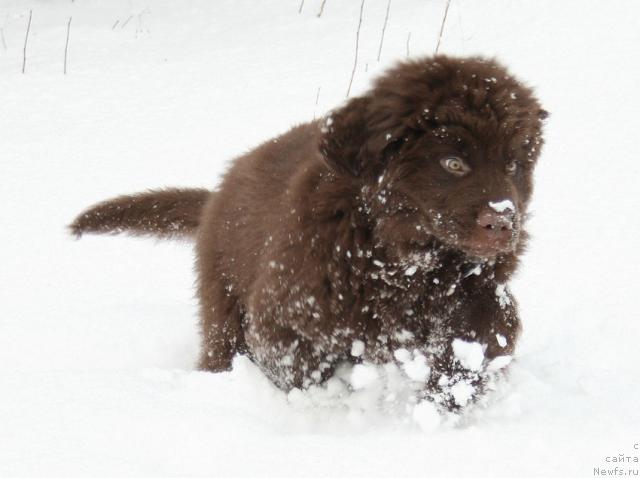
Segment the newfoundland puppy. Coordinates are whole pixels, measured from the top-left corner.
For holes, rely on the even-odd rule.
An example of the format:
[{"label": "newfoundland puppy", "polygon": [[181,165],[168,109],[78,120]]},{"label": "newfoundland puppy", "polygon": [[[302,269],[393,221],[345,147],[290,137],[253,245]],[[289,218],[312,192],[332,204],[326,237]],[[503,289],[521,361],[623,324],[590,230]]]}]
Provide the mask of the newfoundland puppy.
[{"label": "newfoundland puppy", "polygon": [[458,410],[478,399],[494,377],[502,373],[512,356],[520,328],[516,303],[507,286],[527,241],[524,224],[532,191],[532,175],[542,144],[542,123],[547,114],[529,89],[492,59],[438,56],[400,63],[380,77],[366,94],[352,99],[320,120],[297,126],[235,160],[217,189],[165,189],[123,196],[95,205],[78,216],[70,227],[76,237],[88,232],[193,238],[196,246],[202,333],[201,369],[216,372],[230,370],[235,354],[246,354],[280,389],[304,388],[326,381],[339,363],[397,363],[439,409]]}]

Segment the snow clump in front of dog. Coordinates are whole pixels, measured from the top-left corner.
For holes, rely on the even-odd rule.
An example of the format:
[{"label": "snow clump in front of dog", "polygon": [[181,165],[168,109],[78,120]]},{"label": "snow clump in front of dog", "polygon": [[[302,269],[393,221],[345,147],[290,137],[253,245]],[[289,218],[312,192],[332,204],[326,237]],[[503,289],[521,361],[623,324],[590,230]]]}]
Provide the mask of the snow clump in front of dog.
[{"label": "snow clump in front of dog", "polygon": [[[500,393],[487,397],[483,396],[476,403],[476,381],[479,376],[495,391],[508,386],[499,380],[499,371],[511,362],[511,355],[500,356],[487,363],[484,352],[486,346],[477,342],[470,342],[460,339],[454,339],[451,344],[454,352],[453,358],[464,370],[460,377],[440,377],[440,381],[447,382],[446,388],[455,402],[463,409],[456,412],[443,410],[437,396],[425,395],[424,384],[429,380],[431,370],[426,357],[420,351],[400,348],[394,352],[395,363],[376,365],[365,361],[356,365],[345,363],[339,366],[333,376],[325,383],[302,390],[296,388],[287,393],[287,401],[294,410],[304,412],[304,420],[309,420],[309,413],[316,417],[342,412],[349,423],[358,428],[365,428],[372,423],[396,423],[411,424],[425,433],[463,425],[482,415],[484,408],[500,398]],[[360,353],[364,344],[354,342],[351,352]],[[475,406],[469,407],[472,402]]]}]

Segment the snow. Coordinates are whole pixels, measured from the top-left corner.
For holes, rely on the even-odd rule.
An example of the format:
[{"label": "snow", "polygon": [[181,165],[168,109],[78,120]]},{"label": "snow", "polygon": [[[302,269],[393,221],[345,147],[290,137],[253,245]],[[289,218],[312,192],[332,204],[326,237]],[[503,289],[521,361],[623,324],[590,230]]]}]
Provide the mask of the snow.
[{"label": "snow", "polygon": [[512,356],[505,355],[503,356],[499,356],[490,361],[487,366],[487,370],[494,371],[502,369],[510,364],[513,358]]},{"label": "snow", "polygon": [[375,382],[376,382],[379,376],[376,366],[371,364],[358,364],[353,367],[350,383],[353,388],[357,390],[369,387]]},{"label": "snow", "polygon": [[499,304],[502,309],[511,304],[511,300],[507,292],[507,288],[506,284],[498,284],[496,287],[495,294]]},{"label": "snow", "polygon": [[413,418],[418,424],[421,430],[426,433],[433,432],[437,430],[442,420],[441,417],[436,408],[431,402],[423,401],[415,407],[412,414]]},{"label": "snow", "polygon": [[460,406],[466,406],[469,401],[472,397],[475,391],[475,387],[471,384],[464,381],[460,381],[451,386],[450,390],[456,404]]},{"label": "snow", "polygon": [[400,361],[402,369],[406,374],[409,379],[418,382],[424,382],[429,378],[430,372],[430,368],[427,364],[426,357],[418,351],[413,351],[413,353],[406,349],[401,348],[394,351],[394,356],[399,363]]},{"label": "snow", "polygon": [[501,334],[496,334],[496,339],[499,346],[504,348],[507,344],[507,340],[506,337]]},{"label": "snow", "polygon": [[[445,53],[494,55],[535,88],[549,112],[544,152],[536,173],[530,244],[519,274],[508,286],[519,303],[524,328],[507,378],[487,401],[457,422],[438,415],[429,402],[418,402],[406,369],[363,365],[343,370],[322,388],[286,394],[276,389],[248,359],[237,359],[232,372],[214,375],[194,370],[198,352],[197,307],[193,297],[193,253],[189,245],[114,237],[71,240],[64,228],[81,208],[113,195],[164,186],[214,187],[230,159],[300,122],[319,117],[344,100],[352,68],[360,2],[328,1],[319,19],[319,1],[291,2],[127,0],[48,1],[6,0],[0,4],[0,89],[3,98],[0,119],[0,216],[2,223],[0,262],[0,476],[33,477],[386,476],[593,476],[593,467],[608,467],[605,456],[633,453],[639,427],[638,341],[640,337],[637,236],[640,230],[636,133],[640,127],[634,95],[640,77],[638,3],[630,0],[585,4],[576,0],[452,2],[440,49]],[[411,56],[434,51],[445,1],[392,3],[380,63],[376,61],[387,2],[365,3],[352,96],[364,91],[376,74],[406,54],[409,31]],[[25,30],[30,8],[33,12],[25,74],[20,74]],[[67,74],[62,75],[67,21],[72,15]],[[486,366],[498,369],[512,358],[496,358]],[[463,384],[456,399],[465,400]]]},{"label": "snow", "polygon": [[363,354],[365,349],[365,345],[363,341],[359,340],[354,340],[352,344],[351,351],[351,355],[355,357],[359,357]]},{"label": "snow", "polygon": [[418,268],[416,265],[412,265],[407,268],[404,273],[405,276],[412,276],[416,273]]},{"label": "snow", "polygon": [[482,266],[481,264],[477,264],[477,265],[464,274],[463,278],[470,277],[468,276],[474,275],[479,276],[482,272]]},{"label": "snow", "polygon": [[484,349],[481,343],[475,342],[468,342],[461,339],[454,339],[452,345],[454,356],[459,363],[468,370],[475,371],[481,371],[484,359]]},{"label": "snow", "polygon": [[499,213],[510,210],[511,211],[515,212],[515,207],[512,201],[508,199],[503,200],[494,202],[489,202],[489,206],[495,211]]}]

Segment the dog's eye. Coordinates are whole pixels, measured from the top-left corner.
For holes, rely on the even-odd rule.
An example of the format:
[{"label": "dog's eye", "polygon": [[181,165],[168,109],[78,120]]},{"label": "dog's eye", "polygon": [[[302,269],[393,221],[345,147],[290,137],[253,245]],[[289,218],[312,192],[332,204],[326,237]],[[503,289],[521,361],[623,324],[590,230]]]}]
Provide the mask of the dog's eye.
[{"label": "dog's eye", "polygon": [[456,157],[447,157],[440,160],[440,163],[445,170],[450,173],[459,176],[463,176],[467,174],[471,170],[469,166],[460,158]]},{"label": "dog's eye", "polygon": [[517,170],[517,163],[514,161],[512,161],[507,164],[506,169],[507,173],[512,174],[514,174]]}]

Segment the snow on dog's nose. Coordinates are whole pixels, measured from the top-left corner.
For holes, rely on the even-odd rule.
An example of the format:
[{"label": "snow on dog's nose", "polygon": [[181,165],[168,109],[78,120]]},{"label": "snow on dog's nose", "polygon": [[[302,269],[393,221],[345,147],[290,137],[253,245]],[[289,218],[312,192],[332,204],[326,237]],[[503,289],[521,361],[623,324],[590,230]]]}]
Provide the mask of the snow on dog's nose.
[{"label": "snow on dog's nose", "polygon": [[474,242],[479,252],[483,255],[494,255],[495,253],[507,251],[513,246],[513,239],[516,232],[516,208],[511,200],[506,199],[501,201],[489,202],[487,206],[482,207],[478,213],[476,220],[476,228],[474,234]]}]

